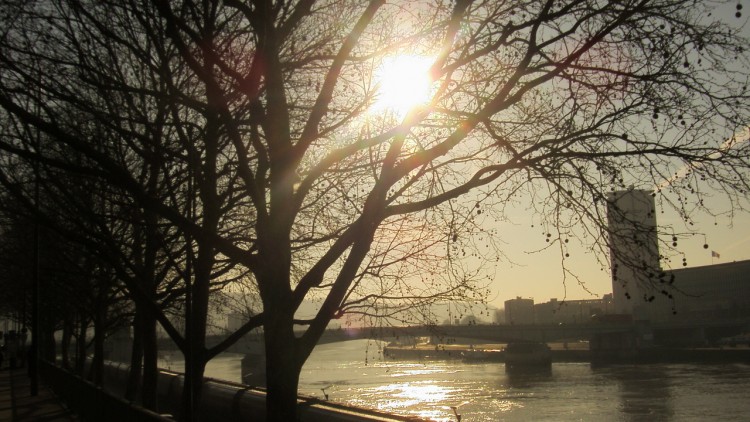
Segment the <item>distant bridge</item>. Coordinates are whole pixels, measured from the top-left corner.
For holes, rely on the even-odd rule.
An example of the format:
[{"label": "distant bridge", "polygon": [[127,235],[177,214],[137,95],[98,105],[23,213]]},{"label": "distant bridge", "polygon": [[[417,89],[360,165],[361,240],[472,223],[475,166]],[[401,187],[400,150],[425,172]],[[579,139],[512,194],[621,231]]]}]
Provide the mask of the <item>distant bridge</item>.
[{"label": "distant bridge", "polygon": [[[647,323],[642,322],[626,323],[609,323],[595,322],[583,324],[533,324],[511,325],[431,325],[400,327],[366,327],[331,329],[326,331],[318,343],[322,344],[359,339],[374,339],[407,343],[418,337],[429,337],[434,341],[442,343],[505,343],[523,340],[548,342],[589,340],[597,335],[634,332],[649,333],[657,344],[692,344],[711,343],[723,338],[750,331],[750,318],[693,322]],[[226,351],[237,353],[260,353],[262,349],[262,336],[255,332],[246,336]],[[161,339],[159,346],[161,350],[175,349],[174,344],[168,339]],[[225,336],[214,335],[207,338],[207,345],[218,344]]]}]

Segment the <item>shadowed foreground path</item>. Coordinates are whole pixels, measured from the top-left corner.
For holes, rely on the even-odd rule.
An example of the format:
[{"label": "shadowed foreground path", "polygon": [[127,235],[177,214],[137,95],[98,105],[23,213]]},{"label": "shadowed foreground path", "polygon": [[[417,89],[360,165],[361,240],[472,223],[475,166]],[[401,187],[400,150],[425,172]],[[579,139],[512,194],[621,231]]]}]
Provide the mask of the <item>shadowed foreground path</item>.
[{"label": "shadowed foreground path", "polygon": [[0,421],[5,422],[70,422],[79,420],[58,398],[44,383],[40,382],[37,396],[30,396],[30,379],[27,374],[27,368],[18,368],[14,369],[2,368],[0,372]]}]

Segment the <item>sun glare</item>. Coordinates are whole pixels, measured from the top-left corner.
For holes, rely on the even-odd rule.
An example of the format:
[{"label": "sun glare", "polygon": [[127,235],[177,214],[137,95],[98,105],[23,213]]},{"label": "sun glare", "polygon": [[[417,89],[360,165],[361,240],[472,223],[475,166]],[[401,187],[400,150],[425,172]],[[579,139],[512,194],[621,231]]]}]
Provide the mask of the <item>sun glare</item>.
[{"label": "sun glare", "polygon": [[429,75],[429,70],[435,58],[413,55],[403,55],[385,58],[379,68],[375,71],[374,78],[378,87],[375,101],[371,108],[372,113],[391,112],[402,119],[412,108],[418,105],[427,103],[430,99],[431,89],[431,81]]}]

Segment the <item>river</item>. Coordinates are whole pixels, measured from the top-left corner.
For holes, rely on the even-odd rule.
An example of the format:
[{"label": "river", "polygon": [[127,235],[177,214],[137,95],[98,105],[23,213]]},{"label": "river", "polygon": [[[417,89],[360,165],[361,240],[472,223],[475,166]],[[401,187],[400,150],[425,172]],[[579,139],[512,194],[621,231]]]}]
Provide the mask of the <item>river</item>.
[{"label": "river", "polygon": [[[507,374],[503,363],[466,363],[459,361],[384,361],[381,357],[379,343],[364,339],[318,346],[303,368],[300,383],[300,393],[339,402],[374,408],[393,413],[431,418],[437,421],[456,421],[452,407],[462,416],[462,422],[487,421],[645,421],[699,421],[710,420],[735,421],[746,420],[750,412],[750,364],[703,365],[691,364],[617,365],[594,367],[587,363],[554,363],[550,372]],[[234,381],[240,381],[240,354],[223,354],[210,363],[207,369],[207,376]],[[175,360],[161,363],[180,371],[182,362]]]}]

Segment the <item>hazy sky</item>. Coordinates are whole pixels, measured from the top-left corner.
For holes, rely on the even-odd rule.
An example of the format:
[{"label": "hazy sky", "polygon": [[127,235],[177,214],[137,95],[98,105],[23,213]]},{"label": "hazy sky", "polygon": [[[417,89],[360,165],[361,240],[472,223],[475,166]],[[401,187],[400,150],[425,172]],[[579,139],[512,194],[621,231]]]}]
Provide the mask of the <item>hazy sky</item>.
[{"label": "hazy sky", "polygon": [[[563,299],[593,299],[612,292],[611,279],[609,269],[609,255],[595,256],[592,252],[580,247],[574,240],[567,244],[564,253],[555,245],[547,249],[546,232],[553,229],[545,229],[539,225],[539,219],[521,205],[509,213],[509,223],[496,223],[497,239],[504,244],[502,250],[506,258],[487,271],[491,279],[489,304],[500,308],[504,306],[504,301],[519,296],[534,299],[536,303],[547,302],[550,298]],[[701,266],[750,259],[750,214],[738,214],[732,219],[726,217],[694,216],[694,225],[688,226],[672,211],[660,208],[657,202],[657,222],[662,232],[695,233],[691,236],[680,237],[677,249],[684,254],[688,267]],[[745,34],[750,36],[750,28],[747,24],[747,17],[735,18],[736,4],[726,4],[721,10],[717,9],[713,16],[733,25],[744,26]],[[682,256],[676,254],[664,268],[683,268]],[[565,259],[566,266],[578,279],[570,275],[565,276],[562,269],[562,256],[566,251],[571,257]],[[714,198],[712,203],[720,213],[728,209],[721,201]],[[712,258],[712,250],[719,254],[720,258]],[[635,186],[640,189],[648,189],[653,186]],[[671,233],[664,237],[671,243]]]},{"label": "hazy sky", "polygon": [[[529,253],[542,249],[547,245],[543,231],[538,225],[533,226],[532,217],[520,209],[512,224],[499,225],[503,241],[507,243],[504,252],[516,265],[503,261],[496,267],[492,285],[491,305],[502,307],[504,301],[518,296],[534,298],[535,303],[546,302],[551,298],[584,299],[600,298],[603,294],[612,293],[611,280],[608,267],[603,268],[594,255],[569,244],[570,257],[566,259],[566,265],[573,269],[585,285],[586,290],[571,276],[564,282],[559,248],[553,248],[537,253]],[[689,267],[709,265],[750,259],[750,214],[736,214],[732,222],[728,217],[703,216],[695,220],[694,226],[686,226],[676,214],[667,209],[662,210],[657,206],[657,223],[662,230],[667,226],[673,226],[676,232],[693,232],[697,234],[689,238],[680,239],[678,249],[684,253]],[[746,37],[750,38],[749,10],[742,10],[740,18],[735,17],[736,3],[728,3],[714,9],[711,17],[721,19],[727,23],[741,27]],[[668,264],[673,268],[683,268],[682,256],[675,256]],[[712,258],[712,251],[718,252],[720,258]],[[726,209],[720,201],[717,206],[722,210]],[[606,265],[610,257],[603,257]],[[704,244],[708,244],[708,249],[704,249]]]}]

